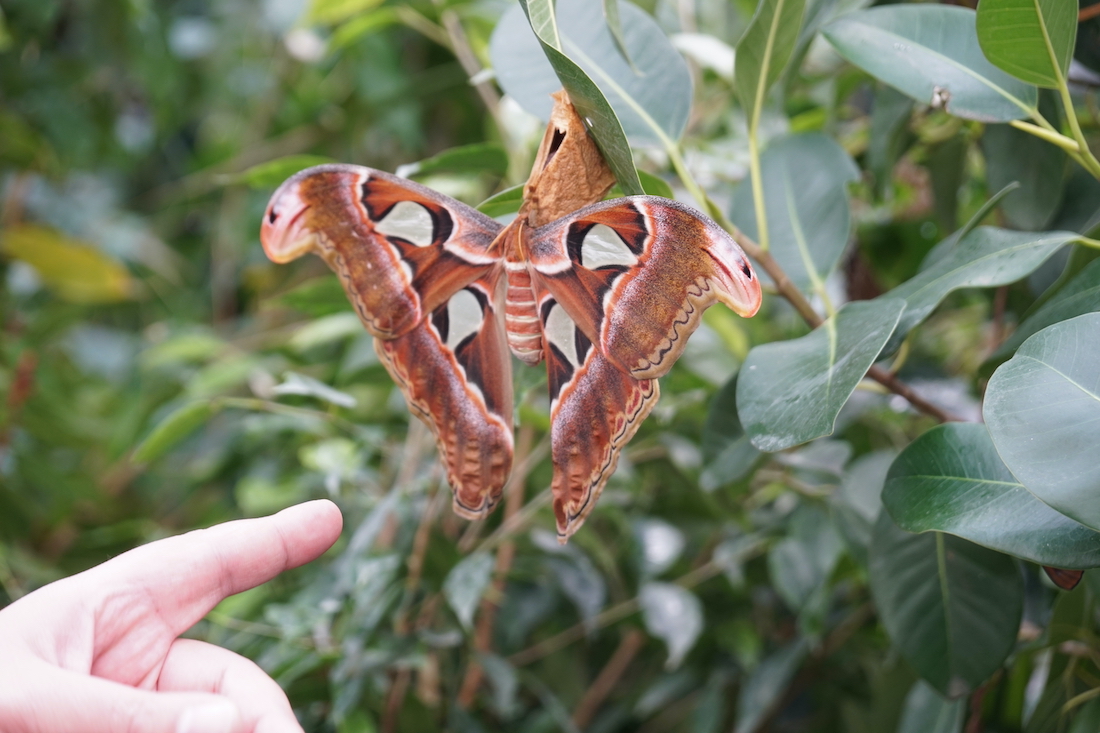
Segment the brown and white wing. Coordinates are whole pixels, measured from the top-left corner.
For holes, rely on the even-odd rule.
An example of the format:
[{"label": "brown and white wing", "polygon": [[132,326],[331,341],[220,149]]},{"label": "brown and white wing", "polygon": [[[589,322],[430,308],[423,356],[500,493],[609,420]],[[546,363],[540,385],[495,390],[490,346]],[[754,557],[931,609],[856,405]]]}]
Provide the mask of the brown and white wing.
[{"label": "brown and white wing", "polygon": [[499,270],[456,292],[413,329],[394,339],[375,339],[375,348],[385,366],[402,390],[413,413],[425,421],[433,431],[454,492],[454,509],[459,515],[472,519],[484,517],[498,502],[513,465],[513,399],[510,355],[502,325],[503,279]]},{"label": "brown and white wing", "polygon": [[454,492],[456,512],[470,518],[484,516],[497,502],[511,469],[513,449],[511,363],[503,332],[503,266],[490,247],[502,225],[471,208],[417,184],[376,170],[350,165],[328,165],[307,169],[287,180],[270,199],[260,238],[270,259],[284,263],[310,251],[321,256],[338,275],[349,298],[374,340],[379,356],[403,392],[412,411],[432,427]]},{"label": "brown and white wing", "polygon": [[719,301],[746,318],[756,313],[762,300],[760,286],[749,261],[735,241],[713,221],[683,204],[661,197],[638,196],[598,203],[527,233],[526,245],[533,278],[540,282],[609,360],[638,379],[665,375],[682,352],[706,308]]},{"label": "brown and white wing", "polygon": [[539,293],[539,314],[543,329],[551,402],[551,427],[553,474],[552,493],[559,541],[563,543],[583,524],[616,466],[621,449],[633,436],[659,398],[657,379],[636,379],[608,361],[554,298],[545,290]]},{"label": "brown and white wing", "polygon": [[282,264],[309,252],[320,255],[338,275],[349,298],[370,334],[385,340],[407,332],[458,291],[500,263],[490,248],[502,225],[470,207],[413,182],[361,166],[333,164],[308,168],[285,181],[270,199],[261,230],[261,240],[269,258]]}]

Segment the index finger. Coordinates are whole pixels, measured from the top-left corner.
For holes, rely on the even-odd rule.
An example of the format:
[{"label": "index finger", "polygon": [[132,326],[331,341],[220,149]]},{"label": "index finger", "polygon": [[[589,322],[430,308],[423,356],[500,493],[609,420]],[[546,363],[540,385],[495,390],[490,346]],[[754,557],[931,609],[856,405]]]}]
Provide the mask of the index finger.
[{"label": "index finger", "polygon": [[177,634],[189,628],[226,597],[262,584],[284,571],[309,562],[323,554],[338,538],[342,527],[342,517],[336,505],[326,500],[317,500],[292,507],[267,517],[234,521],[154,542],[130,551],[82,574],[83,580],[114,595],[138,591],[153,604],[158,616]]}]

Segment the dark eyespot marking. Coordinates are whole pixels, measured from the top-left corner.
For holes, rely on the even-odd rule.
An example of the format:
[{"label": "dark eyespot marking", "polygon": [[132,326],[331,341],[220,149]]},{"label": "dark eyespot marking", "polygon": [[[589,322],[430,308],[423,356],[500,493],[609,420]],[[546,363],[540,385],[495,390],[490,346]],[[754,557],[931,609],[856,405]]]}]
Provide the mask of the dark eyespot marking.
[{"label": "dark eyespot marking", "polygon": [[744,275],[750,280],[752,279],[753,275],[752,270],[749,266],[747,262],[742,264],[741,269]]},{"label": "dark eyespot marking", "polygon": [[268,220],[270,224],[274,224],[276,222],[277,216],[273,206],[268,215]]}]

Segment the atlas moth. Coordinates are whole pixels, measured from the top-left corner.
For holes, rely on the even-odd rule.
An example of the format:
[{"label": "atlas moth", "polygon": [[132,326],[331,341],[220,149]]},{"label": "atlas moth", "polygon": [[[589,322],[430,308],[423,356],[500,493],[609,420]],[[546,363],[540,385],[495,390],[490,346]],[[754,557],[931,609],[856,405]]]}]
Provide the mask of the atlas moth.
[{"label": "atlas moth", "polygon": [[319,255],[338,276],[361,321],[374,338],[377,353],[414,412],[433,430],[454,496],[454,511],[467,519],[483,518],[498,503],[513,462],[513,402],[510,352],[529,366],[546,360],[551,408],[552,496],[559,540],[563,543],[584,523],[617,463],[620,452],[658,401],[658,380],[677,360],[705,310],[717,300],[745,318],[757,313],[762,291],[750,263],[734,239],[712,220],[680,202],[650,195],[601,200],[616,181],[564,92],[560,91],[517,217],[506,226],[468,206],[414,182],[381,171],[354,165],[322,165],[304,170],[284,182],[271,198],[260,230],[263,247],[272,260],[282,264],[309,252]]}]

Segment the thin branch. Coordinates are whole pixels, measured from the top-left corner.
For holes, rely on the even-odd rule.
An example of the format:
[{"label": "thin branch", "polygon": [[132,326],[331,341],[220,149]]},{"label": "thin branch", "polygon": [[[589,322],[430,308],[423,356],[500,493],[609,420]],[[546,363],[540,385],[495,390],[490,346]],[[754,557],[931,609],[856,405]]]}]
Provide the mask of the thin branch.
[{"label": "thin branch", "polygon": [[[501,544],[497,554],[491,590],[482,598],[474,642],[476,650],[482,653],[492,651],[492,634],[498,605],[504,594],[504,590],[515,554],[515,542],[509,539]],[[520,469],[514,472],[507,486],[504,511],[505,523],[515,517],[523,505],[525,484],[528,471],[533,464],[526,460],[531,453],[535,435],[534,427],[528,422],[521,426],[515,454],[522,457]],[[483,666],[475,659],[470,660],[458,697],[458,705],[464,709],[471,707],[475,699],[484,675]]]},{"label": "thin branch", "polygon": [[600,707],[616,686],[646,642],[646,635],[638,629],[631,629],[623,637],[611,657],[587,690],[575,709],[573,715],[573,721],[578,729],[586,728]]},{"label": "thin branch", "polygon": [[382,733],[398,733],[398,720],[411,679],[411,669],[405,667],[396,672],[387,697],[387,701],[381,728]]},{"label": "thin branch", "polygon": [[473,82],[483,70],[480,61],[473,50],[459,18],[455,10],[447,9],[442,11],[440,18],[443,26],[447,33],[452,50],[488,110],[496,122],[498,129],[504,129],[499,116],[500,97],[495,88],[489,80],[483,79]]},{"label": "thin branch", "polygon": [[1080,9],[1078,16],[1078,22],[1083,23],[1096,17],[1100,17],[1100,3],[1096,3],[1088,7]]},{"label": "thin branch", "polygon": [[[824,321],[774,258],[723,216],[721,223],[731,233],[747,254],[759,264],[772,279],[778,292],[790,303],[811,328],[819,327]],[[897,394],[905,398],[914,408],[943,422],[963,421],[957,417],[924,399],[910,387],[893,375],[877,366],[873,366],[867,371],[867,376]]]}]

